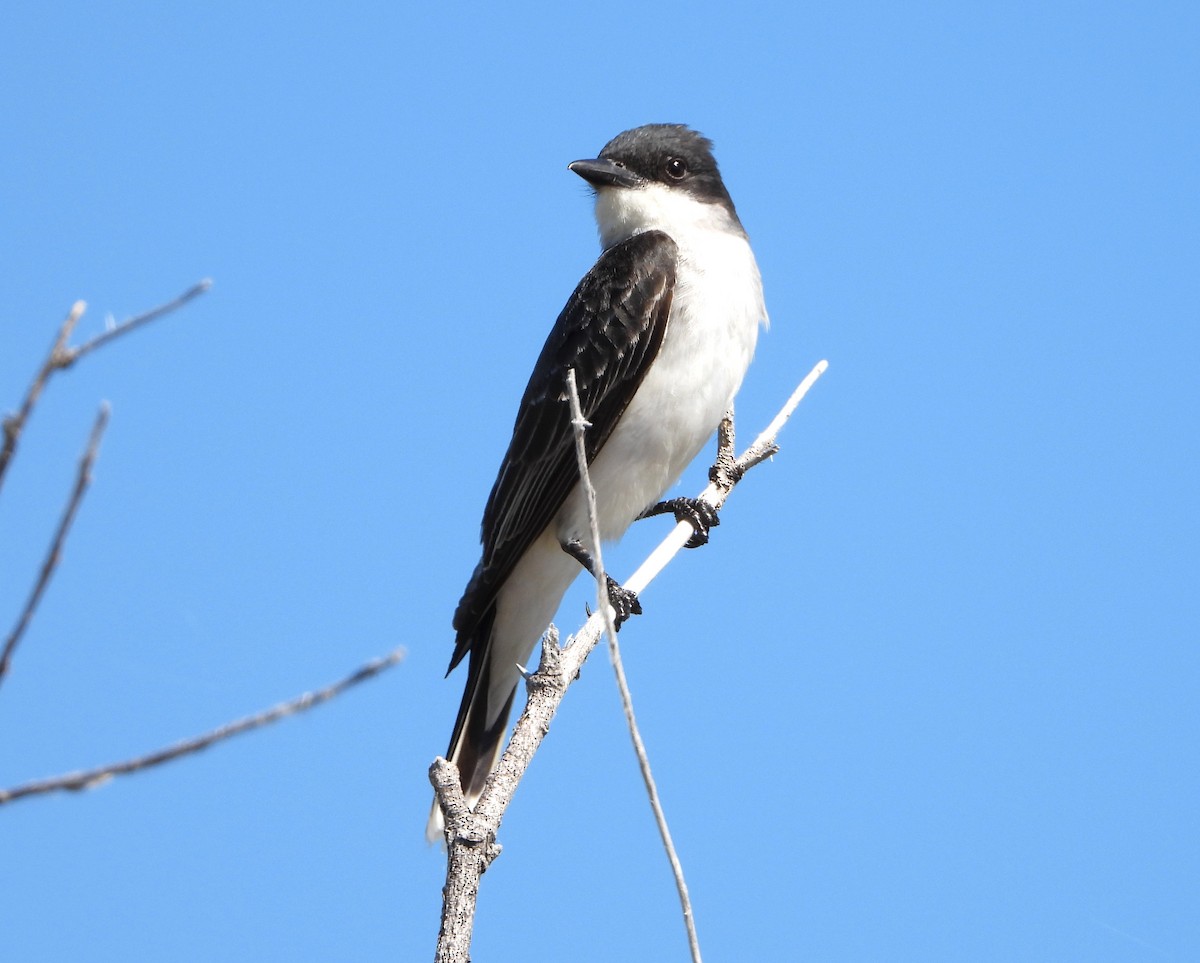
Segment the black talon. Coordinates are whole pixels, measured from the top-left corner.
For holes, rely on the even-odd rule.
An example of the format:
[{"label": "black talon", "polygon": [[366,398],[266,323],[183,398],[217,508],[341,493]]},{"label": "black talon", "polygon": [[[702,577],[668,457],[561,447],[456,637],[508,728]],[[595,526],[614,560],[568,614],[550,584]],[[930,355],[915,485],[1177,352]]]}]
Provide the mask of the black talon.
[{"label": "black talon", "polygon": [[[624,588],[611,577],[606,575],[609,600],[616,613],[615,622],[617,628],[632,615],[641,615],[643,610],[636,593]],[[595,566],[593,558],[577,538],[561,543],[560,547],[579,562],[588,572],[595,576]],[[591,614],[590,608],[585,605],[589,618]]]},{"label": "black talon", "polygon": [[618,628],[632,615],[640,615],[643,611],[640,601],[636,593],[623,587],[610,576],[606,576],[609,600],[615,611],[615,624]]},{"label": "black talon", "polygon": [[640,517],[644,518],[672,512],[677,521],[687,521],[693,526],[694,532],[684,546],[691,549],[700,547],[708,542],[710,529],[720,524],[717,510],[701,499],[685,497],[678,497],[673,499],[662,501],[645,510]]}]

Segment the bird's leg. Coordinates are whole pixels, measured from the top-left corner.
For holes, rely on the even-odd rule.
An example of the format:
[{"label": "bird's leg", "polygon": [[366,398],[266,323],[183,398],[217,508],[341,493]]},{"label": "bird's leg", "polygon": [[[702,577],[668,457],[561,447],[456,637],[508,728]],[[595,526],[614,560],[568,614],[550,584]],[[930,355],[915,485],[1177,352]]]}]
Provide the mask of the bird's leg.
[{"label": "bird's leg", "polygon": [[[642,607],[636,593],[624,588],[606,574],[607,587],[609,599],[616,613],[615,622],[618,627],[632,615],[642,615]],[[561,548],[583,566],[594,578],[596,574],[594,561],[591,555],[577,538],[560,543]]]},{"label": "bird's leg", "polygon": [[684,546],[689,549],[699,547],[709,542],[709,529],[720,524],[717,510],[703,500],[689,497],[679,497],[661,501],[643,511],[637,518],[641,519],[667,513],[673,513],[677,521],[687,521],[693,526],[694,532]]}]

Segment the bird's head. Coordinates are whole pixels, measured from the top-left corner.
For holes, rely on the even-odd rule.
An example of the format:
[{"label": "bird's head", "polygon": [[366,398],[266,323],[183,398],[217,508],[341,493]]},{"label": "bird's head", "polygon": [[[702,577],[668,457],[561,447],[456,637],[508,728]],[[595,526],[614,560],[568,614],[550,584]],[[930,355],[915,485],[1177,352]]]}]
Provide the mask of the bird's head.
[{"label": "bird's head", "polygon": [[714,230],[744,234],[731,199],[725,187],[712,152],[712,143],[700,133],[678,124],[652,124],[625,131],[607,142],[597,158],[573,161],[568,167],[591,185],[596,194],[596,215],[604,248],[647,230],[662,230],[681,241],[693,230]]}]

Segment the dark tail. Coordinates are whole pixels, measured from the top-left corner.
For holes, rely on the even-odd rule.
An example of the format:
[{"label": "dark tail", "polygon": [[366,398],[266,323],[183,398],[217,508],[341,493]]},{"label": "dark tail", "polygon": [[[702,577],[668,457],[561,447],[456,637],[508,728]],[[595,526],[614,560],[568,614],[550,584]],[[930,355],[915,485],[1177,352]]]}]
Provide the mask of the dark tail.
[{"label": "dark tail", "polygon": [[[469,805],[474,806],[482,792],[486,780],[501,755],[516,688],[511,689],[501,708],[489,712],[486,703],[491,681],[491,663],[488,646],[474,645],[470,652],[467,681],[446,756],[457,765],[464,793]],[[444,830],[441,809],[435,797],[425,834],[430,843],[441,839]],[[491,626],[489,618],[484,630],[490,634]]]}]

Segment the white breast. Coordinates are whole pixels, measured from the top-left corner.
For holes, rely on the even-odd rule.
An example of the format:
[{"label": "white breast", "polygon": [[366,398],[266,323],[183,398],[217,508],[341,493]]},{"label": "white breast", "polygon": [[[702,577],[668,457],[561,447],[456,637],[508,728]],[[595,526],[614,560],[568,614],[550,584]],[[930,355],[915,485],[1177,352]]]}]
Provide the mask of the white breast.
[{"label": "white breast", "polygon": [[[759,324],[767,323],[759,271],[746,237],[722,208],[655,186],[639,190],[600,190],[597,200],[597,217],[605,246],[630,234],[657,228],[673,236],[680,250],[672,309],[662,347],[620,422],[591,466],[591,478],[596,489],[602,540],[618,538],[638,514],[662,497],[711,437],[736,394],[754,352]],[[575,490],[555,520],[559,538],[577,537],[588,544],[586,516],[581,495]],[[624,233],[635,222],[642,230]]]}]

